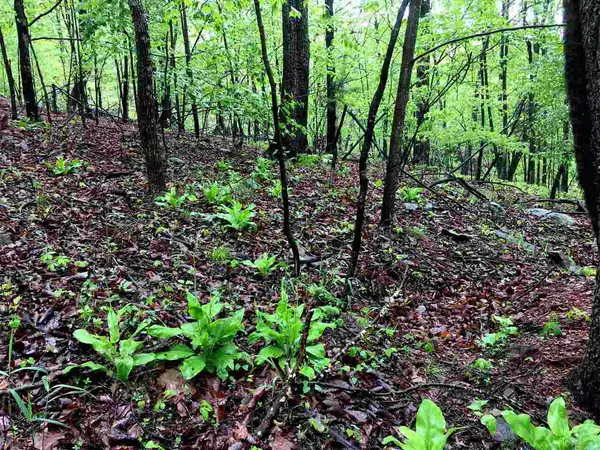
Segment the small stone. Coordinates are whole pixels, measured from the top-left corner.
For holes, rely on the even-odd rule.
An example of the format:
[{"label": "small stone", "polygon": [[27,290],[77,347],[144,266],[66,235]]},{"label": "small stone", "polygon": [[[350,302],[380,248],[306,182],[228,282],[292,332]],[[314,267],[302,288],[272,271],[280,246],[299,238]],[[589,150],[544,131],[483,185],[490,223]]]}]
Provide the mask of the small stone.
[{"label": "small stone", "polygon": [[0,233],[0,246],[2,246],[9,245],[13,243],[11,234],[6,233]]},{"label": "small stone", "polygon": [[419,305],[417,308],[417,313],[421,315],[422,315],[426,314],[427,310],[427,308],[423,305]]},{"label": "small stone", "polygon": [[419,205],[416,203],[404,203],[403,205],[405,209],[409,211],[413,211],[419,209]]}]

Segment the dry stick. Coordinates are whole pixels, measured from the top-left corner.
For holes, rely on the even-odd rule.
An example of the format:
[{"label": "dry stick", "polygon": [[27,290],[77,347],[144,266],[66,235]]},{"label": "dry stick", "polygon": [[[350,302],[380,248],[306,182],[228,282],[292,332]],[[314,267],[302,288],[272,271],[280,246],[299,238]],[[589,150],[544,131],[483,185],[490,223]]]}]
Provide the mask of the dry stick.
[{"label": "dry stick", "polygon": [[338,128],[334,137],[333,148],[332,162],[331,166],[330,181],[330,185],[333,186],[335,181],[335,173],[338,157],[338,143],[342,128],[345,118],[348,107],[345,104],[344,107]]},{"label": "dry stick", "polygon": [[262,58],[270,85],[273,121],[274,127],[275,139],[278,150],[277,154],[279,163],[280,179],[282,191],[282,197],[284,221],[284,232],[292,251],[294,263],[294,275],[297,277],[300,273],[300,257],[298,247],[292,232],[291,225],[289,201],[287,177],[284,151],[282,141],[281,131],[279,125],[279,110],[277,96],[277,88],[272,70],[269,62],[265,34],[260,7],[260,0],[254,0],[254,4],[257,18],[257,22],[261,43]]}]

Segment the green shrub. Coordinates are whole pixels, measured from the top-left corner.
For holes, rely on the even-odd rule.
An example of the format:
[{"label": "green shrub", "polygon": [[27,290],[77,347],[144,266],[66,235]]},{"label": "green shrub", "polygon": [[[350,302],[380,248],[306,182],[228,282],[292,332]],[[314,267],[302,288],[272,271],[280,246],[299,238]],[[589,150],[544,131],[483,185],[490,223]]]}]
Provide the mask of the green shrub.
[{"label": "green shrub", "polygon": [[[269,345],[263,348],[256,357],[257,364],[269,363],[274,367],[278,367],[284,375],[289,377],[295,369],[305,323],[303,316],[305,308],[303,304],[296,307],[290,306],[286,289],[282,281],[281,298],[273,315],[257,311],[258,318],[256,329],[249,337],[249,342],[253,343],[262,340]],[[318,321],[324,316],[318,309],[313,312],[313,316],[308,334],[306,350],[306,363],[298,370],[301,374],[310,379],[315,378],[315,370],[320,371],[328,365],[329,361],[323,344],[314,344],[327,328],[335,328],[333,324]]]},{"label": "green shrub", "polygon": [[[151,353],[138,353],[144,343],[134,339],[149,325],[149,321],[142,322],[132,334],[126,339],[122,339],[122,337],[119,325],[124,315],[130,310],[127,306],[115,312],[112,308],[108,308],[107,321],[109,336],[103,336],[92,334],[84,329],[78,329],[72,334],[78,341],[92,346],[95,351],[101,355],[116,368],[116,373],[117,379],[124,381],[128,379],[130,373],[134,367],[141,366],[147,364],[155,359],[155,354]],[[65,374],[77,367],[86,368],[93,370],[100,370],[112,375],[112,370],[103,365],[89,361],[79,365],[66,367]]]},{"label": "green shrub", "polygon": [[220,186],[218,182],[216,181],[211,184],[211,185],[203,187],[202,188],[203,195],[210,204],[219,205],[227,203],[231,201],[231,192],[229,188],[224,186]]},{"label": "green shrub", "polygon": [[226,226],[237,231],[240,231],[256,227],[256,224],[250,220],[257,214],[253,211],[257,205],[251,204],[244,208],[240,202],[233,200],[230,207],[223,205],[219,206],[220,213],[215,214],[216,217],[226,222]]},{"label": "green shrub", "polygon": [[181,195],[178,195],[177,190],[175,186],[174,186],[162,196],[156,197],[156,202],[159,206],[168,207],[172,209],[178,209],[184,204],[189,201],[196,201],[197,197],[191,193],[185,193]]},{"label": "green shrub", "polygon": [[259,258],[253,261],[247,260],[243,261],[243,264],[247,266],[257,270],[261,276],[265,277],[282,265],[282,263],[276,263],[276,256],[271,256],[267,253],[263,253]]},{"label": "green shrub", "polygon": [[402,426],[398,430],[405,438],[405,443],[401,442],[393,436],[387,436],[382,442],[384,445],[393,444],[405,450],[444,450],[449,436],[457,429],[452,428],[446,431],[446,424],[445,419],[441,410],[435,403],[428,399],[424,399],[419,407],[416,418],[416,430],[411,430],[410,428]]},{"label": "green shrub", "polygon": [[196,297],[190,293],[187,294],[188,312],[194,321],[184,324],[179,327],[170,327],[155,325],[149,327],[148,332],[151,336],[162,338],[169,338],[181,336],[190,342],[190,346],[182,344],[175,344],[168,351],[156,354],[156,359],[172,361],[183,360],[180,369],[185,379],[191,379],[203,371],[215,373],[222,379],[227,379],[229,370],[234,369],[234,362],[246,356],[233,342],[239,331],[243,330],[243,310],[239,310],[229,316],[222,318],[217,318],[228,304],[220,301],[220,297],[216,292],[211,297],[209,303],[201,305]]},{"label": "green shrub", "polygon": [[[517,414],[510,410],[503,411],[502,416],[514,433],[535,450],[592,450],[600,448],[600,427],[591,420],[586,420],[583,424],[570,428],[567,411],[564,399],[559,397],[552,402],[549,408],[547,420],[549,428],[532,425],[530,416],[526,414]],[[481,421],[488,429],[493,436],[497,430],[497,421],[494,416],[487,414],[482,417]]]},{"label": "green shrub", "polygon": [[48,162],[44,163],[49,170],[55,176],[65,175],[77,172],[79,168],[80,168],[84,165],[80,160],[76,159],[70,161],[66,159],[62,157],[57,157],[56,162],[53,164]]}]

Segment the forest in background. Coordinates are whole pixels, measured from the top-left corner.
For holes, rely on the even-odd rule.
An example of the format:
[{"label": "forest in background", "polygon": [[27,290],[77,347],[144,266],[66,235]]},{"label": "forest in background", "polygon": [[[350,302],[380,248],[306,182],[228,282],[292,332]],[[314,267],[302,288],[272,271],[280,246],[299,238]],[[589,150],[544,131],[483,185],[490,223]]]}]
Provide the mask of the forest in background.
[{"label": "forest in background", "polygon": [[352,2],[177,0],[7,0],[0,3],[0,93],[0,330],[0,449],[174,448],[188,449],[401,448],[420,450],[467,448],[600,449],[600,427],[595,422],[600,379],[600,290],[594,287],[599,239],[598,162],[600,81],[597,57],[600,5],[597,0],[572,0],[563,6],[553,0]]}]

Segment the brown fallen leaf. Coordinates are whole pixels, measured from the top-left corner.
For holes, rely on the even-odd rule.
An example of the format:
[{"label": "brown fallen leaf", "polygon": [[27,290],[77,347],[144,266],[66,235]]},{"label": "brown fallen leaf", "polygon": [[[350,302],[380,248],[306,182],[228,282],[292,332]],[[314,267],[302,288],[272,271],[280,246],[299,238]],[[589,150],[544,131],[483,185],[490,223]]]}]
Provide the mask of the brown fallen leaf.
[{"label": "brown fallen leaf", "polygon": [[58,446],[64,438],[64,434],[59,432],[42,432],[44,433],[35,434],[33,437],[33,445],[36,450],[54,450],[60,447]]}]

